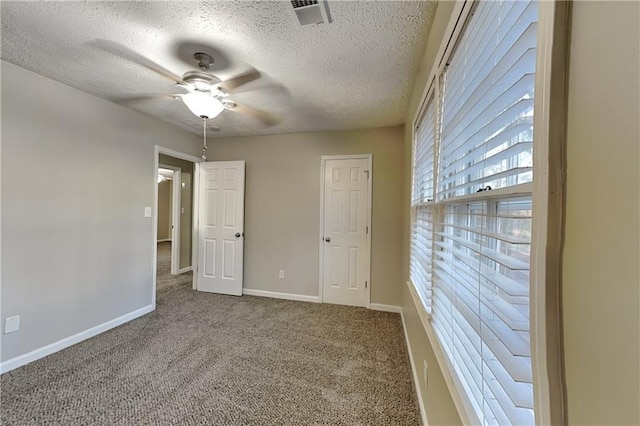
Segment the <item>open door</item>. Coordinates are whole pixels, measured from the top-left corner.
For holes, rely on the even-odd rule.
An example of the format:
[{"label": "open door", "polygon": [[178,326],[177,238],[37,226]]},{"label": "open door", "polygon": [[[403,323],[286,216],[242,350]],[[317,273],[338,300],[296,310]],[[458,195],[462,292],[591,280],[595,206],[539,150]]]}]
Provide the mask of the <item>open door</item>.
[{"label": "open door", "polygon": [[242,295],[243,279],[244,211],[245,161],[231,161],[227,162],[199,162],[198,203],[198,253],[195,277],[197,290],[201,291],[235,295]]}]

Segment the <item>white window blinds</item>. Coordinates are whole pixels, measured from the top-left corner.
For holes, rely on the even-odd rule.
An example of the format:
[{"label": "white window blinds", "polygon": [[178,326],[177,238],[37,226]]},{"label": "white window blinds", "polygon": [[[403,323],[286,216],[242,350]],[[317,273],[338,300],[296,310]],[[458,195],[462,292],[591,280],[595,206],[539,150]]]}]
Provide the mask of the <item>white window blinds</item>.
[{"label": "white window blinds", "polygon": [[432,319],[433,327],[471,410],[482,425],[535,425],[529,318],[531,225],[532,221],[531,183],[533,179],[533,117],[538,5],[535,1],[513,1],[479,1],[475,3],[440,76],[435,95],[431,95],[415,132],[412,205],[410,277]]},{"label": "white window blinds", "polygon": [[433,324],[460,380],[464,385],[483,424],[514,425],[533,424],[533,396],[529,331],[529,261],[531,226],[531,197],[447,204],[438,223],[435,242]]},{"label": "white window blinds", "polygon": [[432,96],[427,102],[425,111],[418,123],[415,133],[415,140],[413,154],[412,214],[412,224],[410,254],[410,277],[418,292],[428,313],[431,305],[432,263],[433,200],[434,186],[434,145],[436,116],[435,115],[435,103]]},{"label": "white window blinds", "polygon": [[412,199],[412,205],[433,201],[434,183],[434,150],[435,128],[436,119],[435,114],[435,104],[433,96],[427,101],[425,111],[418,123],[415,133],[415,139],[413,157],[413,176]]},{"label": "white window blinds", "polygon": [[532,182],[532,140],[533,97],[537,28],[537,3],[527,1],[479,2],[458,43],[445,74],[442,133],[439,168],[438,197],[442,199],[471,194],[488,187],[494,189]]}]

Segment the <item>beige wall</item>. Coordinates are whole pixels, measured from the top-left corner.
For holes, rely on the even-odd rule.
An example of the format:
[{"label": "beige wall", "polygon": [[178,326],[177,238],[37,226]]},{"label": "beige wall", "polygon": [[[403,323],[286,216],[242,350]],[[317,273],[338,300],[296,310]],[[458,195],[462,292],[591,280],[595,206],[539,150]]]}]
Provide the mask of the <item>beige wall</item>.
[{"label": "beige wall", "polygon": [[158,120],[81,92],[8,63],[2,61],[1,114],[2,128],[1,189],[2,221],[1,316],[22,315],[20,332],[1,335],[1,361],[8,360],[150,305],[153,291],[153,219],[144,217],[144,206],[153,207],[157,172],[154,168],[155,144],[193,155],[199,155],[199,138]]},{"label": "beige wall", "polygon": [[[575,1],[573,5],[569,83],[566,226],[563,271],[563,319],[568,421],[573,425],[640,425],[639,410],[640,356],[638,352],[639,322],[639,215],[638,210],[639,144],[639,33],[640,11],[638,2],[613,2]],[[420,385],[430,425],[460,424],[436,361],[409,294],[405,290],[403,308],[412,353],[419,369],[425,359],[429,366],[429,388]],[[410,124],[453,4],[442,1],[438,9],[409,110],[405,140],[405,234],[403,276],[408,279],[410,167]]]},{"label": "beige wall", "polygon": [[567,148],[567,184],[563,287],[564,342],[569,423],[573,425],[640,425],[639,312],[640,285],[639,268],[639,123],[640,109],[639,86],[640,2],[586,2],[573,2],[573,23],[571,35]]},{"label": "beige wall", "polygon": [[180,256],[179,267],[184,268],[192,266],[191,260],[192,242],[192,217],[193,179],[194,163],[162,154],[159,154],[159,164],[163,164],[180,168],[182,185],[180,193],[180,203],[182,210],[180,218]]},{"label": "beige wall", "polygon": [[[210,155],[211,160],[246,160],[245,241],[245,288],[313,296],[318,296],[319,290],[320,172],[321,155],[373,153],[373,186],[371,292],[371,303],[399,305],[401,296],[398,278],[401,274],[402,230],[403,128],[398,127],[358,131],[332,132],[218,139],[211,142]],[[285,279],[278,279],[279,269],[285,270]]]},{"label": "beige wall", "polygon": [[157,241],[171,239],[172,235],[171,231],[172,217],[172,181],[163,181],[158,183],[157,223]]}]

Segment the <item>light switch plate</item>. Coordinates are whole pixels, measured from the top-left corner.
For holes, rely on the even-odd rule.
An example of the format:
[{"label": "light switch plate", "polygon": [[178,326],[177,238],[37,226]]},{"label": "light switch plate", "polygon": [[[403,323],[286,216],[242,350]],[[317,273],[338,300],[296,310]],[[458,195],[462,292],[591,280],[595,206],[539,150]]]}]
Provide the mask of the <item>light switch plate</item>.
[{"label": "light switch plate", "polygon": [[5,320],[4,333],[7,334],[19,331],[20,327],[20,317],[21,316],[18,315],[14,316],[5,318]]},{"label": "light switch plate", "polygon": [[151,217],[152,213],[152,211],[151,207],[145,207],[144,212],[144,217]]}]

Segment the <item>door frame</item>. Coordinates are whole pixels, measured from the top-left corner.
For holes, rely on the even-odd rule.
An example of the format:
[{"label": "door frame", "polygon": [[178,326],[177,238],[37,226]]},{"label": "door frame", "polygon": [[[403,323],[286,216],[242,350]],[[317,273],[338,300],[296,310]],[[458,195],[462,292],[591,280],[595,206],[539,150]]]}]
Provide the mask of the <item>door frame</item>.
[{"label": "door frame", "polygon": [[[201,158],[173,150],[159,145],[155,145],[154,152],[153,186],[153,193],[154,195],[152,211],[152,239],[153,243],[152,248],[152,292],[151,296],[152,304],[152,309],[155,310],[156,306],[157,276],[157,229],[158,217],[157,213],[158,193],[157,171],[160,163],[159,158],[160,153],[176,158],[192,162],[194,163],[194,178],[195,180],[198,168],[198,163],[203,160]],[[192,197],[193,211],[193,215],[197,210],[195,197]],[[195,241],[195,227],[192,230],[193,235],[192,242]],[[191,261],[193,270],[193,254]]]},{"label": "door frame", "polygon": [[369,176],[367,182],[368,199],[367,208],[367,226],[369,227],[366,240],[366,249],[369,256],[366,256],[367,265],[366,270],[366,278],[368,285],[366,289],[367,297],[365,308],[370,308],[371,302],[371,267],[372,247],[371,243],[372,231],[372,225],[371,221],[372,215],[372,187],[373,177],[372,164],[373,156],[370,152],[369,154],[328,155],[321,156],[320,191],[320,215],[319,238],[319,302],[324,303],[323,289],[324,279],[324,220],[325,180],[325,176],[326,164],[328,160],[351,160],[356,159],[361,160],[363,159],[368,161],[368,168]]},{"label": "door frame", "polygon": [[181,203],[181,169],[178,167],[160,163],[158,168],[165,168],[173,171],[173,176],[171,184],[171,243],[171,258],[170,273],[177,276],[180,272],[180,221],[181,217],[180,213]]}]

